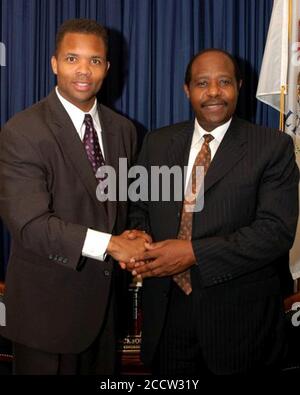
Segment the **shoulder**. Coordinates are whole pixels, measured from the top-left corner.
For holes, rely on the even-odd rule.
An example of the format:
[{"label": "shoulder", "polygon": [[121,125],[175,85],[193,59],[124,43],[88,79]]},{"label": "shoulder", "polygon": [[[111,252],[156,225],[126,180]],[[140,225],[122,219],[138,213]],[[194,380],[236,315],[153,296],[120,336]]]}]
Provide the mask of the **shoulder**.
[{"label": "shoulder", "polygon": [[133,124],[129,119],[113,110],[106,106],[102,104],[99,104],[99,109],[101,118],[102,118],[105,123],[109,123],[112,122],[119,125],[130,128],[135,128]]},{"label": "shoulder", "polygon": [[166,137],[170,136],[174,136],[175,133],[180,131],[184,131],[186,130],[194,127],[194,123],[190,121],[186,121],[178,123],[169,125],[156,129],[150,132],[149,133],[153,136],[158,137],[162,136]]},{"label": "shoulder", "polygon": [[233,119],[231,127],[237,129],[238,133],[242,135],[247,139],[248,143],[256,145],[260,145],[262,149],[266,149],[274,147],[279,146],[293,145],[293,141],[291,137],[287,134],[277,129],[255,124],[242,119],[236,117]]},{"label": "shoulder", "polygon": [[[48,132],[48,128],[45,121],[46,107],[46,101],[44,98],[43,100],[14,115],[3,127],[0,134],[0,149],[2,158],[6,158],[7,161],[13,161],[17,158],[27,161],[29,157],[32,161],[34,157],[40,164],[42,161],[42,156],[40,152],[40,145],[41,141],[49,142],[49,137],[46,141],[44,137],[50,135]],[[49,144],[47,144],[47,153],[49,150]]]},{"label": "shoulder", "polygon": [[21,123],[25,121],[26,122],[30,121],[33,118],[41,118],[46,106],[47,98],[44,98],[44,99],[17,113],[9,119],[5,125],[12,126],[16,126]]},{"label": "shoulder", "polygon": [[148,142],[155,142],[160,143],[164,142],[168,143],[171,140],[176,139],[177,134],[182,134],[184,135],[193,132],[194,127],[194,123],[190,121],[184,121],[186,122],[182,122],[165,126],[151,131],[147,133],[146,137],[147,137]]},{"label": "shoulder", "polygon": [[33,105],[17,113],[4,124],[1,130],[1,132],[8,130],[18,132],[25,134],[29,133],[34,130],[38,129],[40,130],[45,123],[45,116],[47,109],[47,98],[45,98]]},{"label": "shoulder", "polygon": [[259,138],[260,137],[265,138],[263,137],[282,138],[288,138],[288,135],[284,133],[278,129],[256,124],[237,117],[235,117],[232,122],[232,126],[239,128],[241,132],[244,131],[251,137],[251,136]]}]

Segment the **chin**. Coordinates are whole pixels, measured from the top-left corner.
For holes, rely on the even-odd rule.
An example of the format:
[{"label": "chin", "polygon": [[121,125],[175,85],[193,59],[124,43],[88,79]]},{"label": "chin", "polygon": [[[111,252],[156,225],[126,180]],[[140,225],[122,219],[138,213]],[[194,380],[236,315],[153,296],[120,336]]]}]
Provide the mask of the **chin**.
[{"label": "chin", "polygon": [[89,95],[87,96],[79,95],[75,97],[74,96],[74,100],[75,100],[79,103],[86,103],[92,100],[95,96],[96,95]]}]

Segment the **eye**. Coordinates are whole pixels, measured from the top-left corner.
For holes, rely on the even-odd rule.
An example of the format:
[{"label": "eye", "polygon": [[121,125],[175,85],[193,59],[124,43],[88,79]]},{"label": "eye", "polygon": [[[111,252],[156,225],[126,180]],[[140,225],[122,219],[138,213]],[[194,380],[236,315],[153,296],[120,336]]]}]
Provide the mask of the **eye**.
[{"label": "eye", "polygon": [[206,87],[208,84],[209,83],[205,80],[200,80],[198,81],[197,81],[193,84],[196,86],[202,88]]},{"label": "eye", "polygon": [[106,61],[105,59],[99,58],[92,58],[91,61],[92,64],[95,65],[105,65]]},{"label": "eye", "polygon": [[221,79],[219,82],[220,86],[223,87],[227,86],[231,84],[231,80],[229,79]]},{"label": "eye", "polygon": [[70,63],[75,63],[77,59],[75,56],[70,55],[66,57],[67,62]]}]

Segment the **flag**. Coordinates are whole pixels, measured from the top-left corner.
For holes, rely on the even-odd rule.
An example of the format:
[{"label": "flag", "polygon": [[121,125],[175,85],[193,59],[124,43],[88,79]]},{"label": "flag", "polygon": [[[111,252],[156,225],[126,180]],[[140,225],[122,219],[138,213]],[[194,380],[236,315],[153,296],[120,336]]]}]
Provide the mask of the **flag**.
[{"label": "flag", "polygon": [[[261,101],[280,111],[280,128],[292,136],[295,144],[295,150],[297,163],[300,170],[300,0],[274,0],[272,13],[265,48],[259,79],[256,97]],[[300,278],[300,219],[299,217],[297,231],[294,245],[291,251],[290,260],[290,267],[292,275],[294,279]]]}]

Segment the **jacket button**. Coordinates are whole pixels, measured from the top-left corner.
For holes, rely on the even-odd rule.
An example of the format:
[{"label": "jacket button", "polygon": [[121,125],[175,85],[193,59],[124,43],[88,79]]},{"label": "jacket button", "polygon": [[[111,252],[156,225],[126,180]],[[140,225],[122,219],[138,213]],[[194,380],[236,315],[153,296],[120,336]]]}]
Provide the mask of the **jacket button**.
[{"label": "jacket button", "polygon": [[54,261],[57,261],[58,257],[56,254],[53,258]]},{"label": "jacket button", "polygon": [[59,256],[58,258],[58,262],[62,262],[63,261],[63,257]]},{"label": "jacket button", "polygon": [[62,263],[66,264],[68,262],[68,258],[64,258],[62,261]]},{"label": "jacket button", "polygon": [[49,260],[53,260],[53,255],[51,254],[48,256]]},{"label": "jacket button", "polygon": [[110,276],[110,272],[108,270],[104,270],[104,272],[103,272],[105,276]]}]

